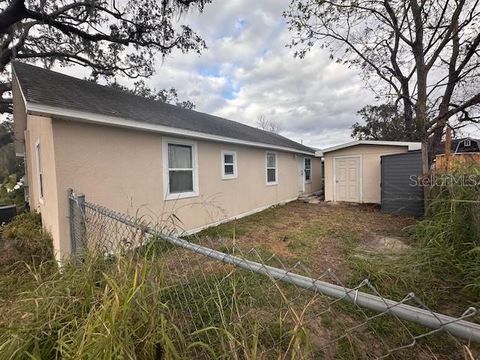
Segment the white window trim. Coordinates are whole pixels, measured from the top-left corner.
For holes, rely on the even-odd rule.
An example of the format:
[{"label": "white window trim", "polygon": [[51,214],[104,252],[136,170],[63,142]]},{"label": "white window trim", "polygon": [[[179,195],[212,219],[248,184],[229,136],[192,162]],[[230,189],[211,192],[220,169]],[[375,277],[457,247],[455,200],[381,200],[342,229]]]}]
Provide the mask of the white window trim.
[{"label": "white window trim", "polygon": [[[304,164],[304,180],[306,184],[308,184],[312,183],[312,173],[313,163],[312,158],[305,157],[303,162]],[[310,179],[308,180],[306,180],[306,160],[309,159],[310,161]]]},{"label": "white window trim", "polygon": [[[45,181],[44,176],[43,169],[41,169],[41,151],[40,140],[38,139],[35,143],[35,156],[37,175],[36,173],[37,183],[38,199],[41,204],[44,204],[44,195],[45,187],[44,189]],[[40,175],[42,175],[42,179],[43,181],[40,180]]]},{"label": "white window trim", "polygon": [[[274,151],[267,151],[265,154],[265,173],[266,185],[269,186],[273,186],[278,184],[278,166],[279,168],[278,159],[278,153]],[[268,179],[268,170],[269,168],[267,167],[268,163],[268,154],[274,154],[275,156],[275,181],[273,182],[269,182]]]},{"label": "white window trim", "polygon": [[[225,180],[235,179],[238,177],[237,166],[237,153],[236,151],[222,150],[221,153],[221,161],[222,169],[221,167],[222,179]],[[232,155],[233,157],[233,174],[225,174],[225,155]]]},{"label": "white window trim", "polygon": [[[197,142],[188,140],[171,138],[163,137],[162,142],[163,176],[163,180],[165,196],[164,199],[167,200],[175,200],[199,196],[199,185],[198,181],[199,177],[198,170],[198,151]],[[193,191],[186,192],[180,193],[169,193],[169,175],[168,152],[168,144],[181,145],[186,145],[192,147],[192,151],[193,183]]]}]

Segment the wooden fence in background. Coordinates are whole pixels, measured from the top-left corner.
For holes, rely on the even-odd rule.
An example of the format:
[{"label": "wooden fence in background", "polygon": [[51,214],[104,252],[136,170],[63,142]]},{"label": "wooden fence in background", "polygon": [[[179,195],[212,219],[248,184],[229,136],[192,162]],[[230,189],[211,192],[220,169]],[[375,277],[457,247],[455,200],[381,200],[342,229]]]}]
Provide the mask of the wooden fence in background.
[{"label": "wooden fence in background", "polygon": [[467,166],[475,164],[480,166],[480,153],[460,153],[448,156],[444,154],[438,155],[436,156],[435,165],[435,171],[448,171],[458,166]]}]

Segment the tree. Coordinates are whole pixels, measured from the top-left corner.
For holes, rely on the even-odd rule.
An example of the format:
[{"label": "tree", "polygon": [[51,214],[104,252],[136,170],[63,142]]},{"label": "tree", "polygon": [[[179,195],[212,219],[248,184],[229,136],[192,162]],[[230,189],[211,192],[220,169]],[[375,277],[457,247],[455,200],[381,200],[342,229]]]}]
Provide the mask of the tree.
[{"label": "tree", "polygon": [[19,179],[24,175],[23,159],[16,156],[13,141],[14,141],[13,122],[14,121],[9,120],[0,122],[0,182],[3,182],[4,178],[14,173],[16,174],[16,178]]},{"label": "tree", "polygon": [[278,134],[279,132],[283,130],[283,129],[282,125],[278,122],[274,120],[269,119],[264,115],[262,114],[257,117],[257,127],[263,130]]},{"label": "tree", "polygon": [[297,48],[296,55],[302,58],[317,42],[330,50],[332,58],[359,69],[366,83],[387,103],[394,103],[399,106],[407,133],[411,140],[421,139],[424,143],[439,144],[446,125],[457,126],[479,121],[480,89],[478,85],[480,78],[480,35],[479,29],[480,13],[479,0],[382,0],[292,0],[289,8],[284,14],[294,35],[291,46]]},{"label": "tree", "polygon": [[188,109],[193,110],[196,106],[192,101],[188,100],[181,101],[178,97],[178,93],[175,88],[165,89],[158,90],[149,88],[143,80],[139,80],[134,83],[133,88],[129,88],[116,82],[110,84],[111,87],[127,91],[135,95],[141,96],[146,98],[164,102]]},{"label": "tree", "polygon": [[410,140],[405,128],[405,123],[401,114],[395,105],[387,104],[377,105],[379,106],[368,105],[359,110],[358,113],[364,121],[364,125],[357,122],[352,126],[352,137],[358,140],[373,140],[396,141],[405,141]]},{"label": "tree", "polygon": [[175,48],[183,52],[194,51],[199,52],[206,47],[204,41],[188,25],[176,25],[177,15],[194,7],[200,11],[209,0],[90,0],[86,1],[68,0],[37,1],[33,0],[11,0],[0,3],[0,72],[3,78],[0,84],[0,113],[11,112],[11,101],[10,97],[11,86],[7,66],[13,59],[23,59],[33,61],[41,60],[46,68],[56,63],[62,66],[77,64],[91,68],[91,77],[96,80],[100,77],[111,78],[118,75],[134,78],[152,76],[156,57],[169,55]]}]

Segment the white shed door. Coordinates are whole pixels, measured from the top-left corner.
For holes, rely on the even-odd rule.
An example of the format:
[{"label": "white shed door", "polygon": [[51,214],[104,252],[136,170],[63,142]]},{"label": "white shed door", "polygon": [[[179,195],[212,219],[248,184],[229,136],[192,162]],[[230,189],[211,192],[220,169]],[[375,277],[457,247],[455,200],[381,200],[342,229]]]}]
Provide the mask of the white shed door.
[{"label": "white shed door", "polygon": [[342,157],[334,159],[335,165],[335,201],[356,202],[360,202],[360,157]]}]

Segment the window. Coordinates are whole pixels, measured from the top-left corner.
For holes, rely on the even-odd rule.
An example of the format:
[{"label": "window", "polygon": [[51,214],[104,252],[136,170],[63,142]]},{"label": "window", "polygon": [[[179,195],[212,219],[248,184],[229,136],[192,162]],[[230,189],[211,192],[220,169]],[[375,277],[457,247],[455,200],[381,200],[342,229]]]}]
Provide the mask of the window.
[{"label": "window", "polygon": [[232,151],[222,151],[221,156],[222,154],[222,178],[225,179],[230,179],[237,178],[237,159],[236,152]]},{"label": "window", "polygon": [[164,161],[167,167],[165,176],[164,177],[164,183],[167,184],[167,189],[166,200],[175,199],[194,196],[198,196],[198,185],[196,163],[196,146],[195,142],[167,140],[164,143]]},{"label": "window", "polygon": [[266,155],[266,181],[267,185],[273,185],[277,184],[278,171],[277,162],[277,154],[272,152],[267,152]]},{"label": "window", "polygon": [[41,158],[41,150],[39,141],[38,140],[35,146],[36,159],[37,167],[37,174],[38,178],[37,179],[38,185],[39,199],[43,201],[44,193],[44,178],[42,165]]},{"label": "window", "polygon": [[304,168],[305,182],[311,182],[311,159],[309,158],[305,158],[304,161]]}]

